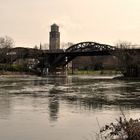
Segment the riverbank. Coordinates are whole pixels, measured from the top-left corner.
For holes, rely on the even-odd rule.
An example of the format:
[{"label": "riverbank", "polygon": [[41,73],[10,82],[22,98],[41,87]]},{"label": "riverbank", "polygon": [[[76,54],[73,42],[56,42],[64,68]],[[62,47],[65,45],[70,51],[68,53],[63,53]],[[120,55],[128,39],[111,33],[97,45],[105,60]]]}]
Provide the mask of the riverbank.
[{"label": "riverbank", "polygon": [[29,75],[27,76],[31,75],[35,75],[33,73],[27,72],[20,72],[6,71],[0,71],[0,76],[12,76],[25,75]]},{"label": "riverbank", "polygon": [[73,72],[69,71],[68,74],[73,75],[114,75],[121,74],[121,72],[120,71],[112,70],[76,70]]},{"label": "riverbank", "polygon": [[140,77],[129,77],[121,76],[117,76],[112,79],[119,80],[140,80]]},{"label": "riverbank", "polygon": [[[83,71],[79,71],[78,73],[70,74],[70,73],[67,75],[47,75],[50,76],[80,76],[85,77],[85,76],[89,78],[92,77],[94,77],[96,79],[107,79],[122,80],[140,80],[140,77],[126,77],[122,76],[119,72],[106,70],[105,71],[101,72],[103,71],[87,71],[89,72]],[[8,71],[0,71],[0,76],[8,77],[17,76],[40,76],[36,74],[31,72],[24,72]]]}]

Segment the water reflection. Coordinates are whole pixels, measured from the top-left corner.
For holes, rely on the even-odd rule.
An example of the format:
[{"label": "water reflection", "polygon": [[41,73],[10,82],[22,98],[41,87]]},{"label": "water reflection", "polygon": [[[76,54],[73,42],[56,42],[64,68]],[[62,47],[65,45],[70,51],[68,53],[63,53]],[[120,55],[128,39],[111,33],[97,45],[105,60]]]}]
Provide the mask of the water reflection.
[{"label": "water reflection", "polygon": [[24,100],[25,96],[32,100],[36,98],[40,100],[36,100],[35,106],[40,106],[40,102],[42,99],[46,99],[45,103],[49,110],[50,121],[56,121],[59,117],[59,115],[61,104],[68,105],[73,108],[77,107],[82,110],[101,110],[104,108],[110,108],[113,106],[117,107],[121,106],[125,108],[125,109],[140,108],[140,81],[123,81],[107,79],[100,79],[100,80],[89,78],[74,77],[49,77],[45,78],[29,77],[19,77],[14,79],[10,78],[3,78],[0,82],[0,116],[9,116],[12,109],[11,105],[17,101],[12,99],[17,97],[21,96]]},{"label": "water reflection", "polygon": [[8,119],[9,114],[10,116],[11,110],[11,99],[9,95],[0,95],[0,119]]},{"label": "water reflection", "polygon": [[57,96],[53,97],[52,96],[49,100],[49,104],[48,102],[49,106],[49,109],[50,121],[56,121],[58,117],[59,109],[59,97]]}]

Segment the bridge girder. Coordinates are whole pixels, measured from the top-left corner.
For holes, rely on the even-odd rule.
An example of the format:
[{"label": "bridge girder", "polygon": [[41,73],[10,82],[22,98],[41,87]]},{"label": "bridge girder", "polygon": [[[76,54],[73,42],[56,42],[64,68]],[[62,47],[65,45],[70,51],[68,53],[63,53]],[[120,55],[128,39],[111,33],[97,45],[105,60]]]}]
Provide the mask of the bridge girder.
[{"label": "bridge girder", "polygon": [[98,43],[94,42],[80,42],[82,43],[75,44],[68,48],[68,50],[67,48],[65,52],[84,52],[99,51],[109,51],[110,50],[111,51],[116,49],[116,47],[114,46],[103,44]]}]

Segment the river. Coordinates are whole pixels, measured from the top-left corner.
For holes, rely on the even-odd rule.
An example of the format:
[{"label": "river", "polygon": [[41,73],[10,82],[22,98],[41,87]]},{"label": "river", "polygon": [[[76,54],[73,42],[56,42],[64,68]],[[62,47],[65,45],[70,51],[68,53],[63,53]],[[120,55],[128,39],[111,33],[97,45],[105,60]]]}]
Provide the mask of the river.
[{"label": "river", "polygon": [[139,118],[140,110],[140,81],[134,81],[112,80],[111,77],[76,76],[60,77],[53,76],[44,78],[32,76],[6,76],[8,77],[2,76],[0,78],[0,139],[3,140],[83,140],[87,139],[90,140],[94,139],[95,134],[99,132],[99,128],[104,125],[113,122],[123,113],[128,117]]}]

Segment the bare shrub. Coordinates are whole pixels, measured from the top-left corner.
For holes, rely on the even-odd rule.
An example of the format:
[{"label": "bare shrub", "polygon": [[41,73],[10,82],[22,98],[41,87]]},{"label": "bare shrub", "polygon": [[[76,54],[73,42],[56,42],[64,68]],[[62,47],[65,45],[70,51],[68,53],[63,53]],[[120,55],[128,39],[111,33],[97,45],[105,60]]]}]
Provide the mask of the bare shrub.
[{"label": "bare shrub", "polygon": [[133,119],[131,117],[128,121],[125,117],[121,117],[115,122],[117,123],[112,123],[108,125],[105,125],[102,129],[101,127],[100,132],[97,139],[100,140],[140,140],[140,119]]}]

